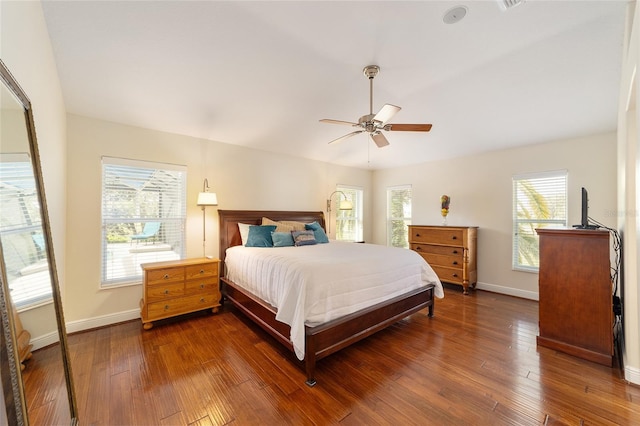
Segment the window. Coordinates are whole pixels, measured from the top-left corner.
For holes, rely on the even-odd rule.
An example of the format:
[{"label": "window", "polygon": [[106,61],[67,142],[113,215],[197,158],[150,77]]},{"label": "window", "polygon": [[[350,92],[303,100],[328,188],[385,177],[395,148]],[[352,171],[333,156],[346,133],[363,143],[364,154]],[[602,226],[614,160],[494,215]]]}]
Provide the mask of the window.
[{"label": "window", "polygon": [[27,153],[4,154],[0,155],[0,237],[5,265],[5,272],[12,299],[17,308],[26,308],[51,301],[51,279],[48,266],[41,213],[31,159]]},{"label": "window", "polygon": [[336,239],[346,241],[363,241],[363,191],[361,188],[349,186],[337,186],[336,190],[344,193],[347,200],[352,202],[353,210],[337,210],[336,225]]},{"label": "window", "polygon": [[539,249],[538,236],[534,229],[553,227],[567,227],[567,171],[562,171],[553,172],[520,176],[514,176],[513,181],[513,255],[512,264],[514,269],[534,272],[538,272],[539,262]]},{"label": "window", "polygon": [[186,168],[182,166],[103,157],[102,206],[102,286],[106,287],[125,283],[140,282],[142,274],[140,264],[150,262],[180,259],[184,257],[184,235],[186,216]]},{"label": "window", "polygon": [[391,187],[387,189],[387,245],[398,247],[408,248],[408,227],[411,223],[411,212],[412,190],[411,185]]}]

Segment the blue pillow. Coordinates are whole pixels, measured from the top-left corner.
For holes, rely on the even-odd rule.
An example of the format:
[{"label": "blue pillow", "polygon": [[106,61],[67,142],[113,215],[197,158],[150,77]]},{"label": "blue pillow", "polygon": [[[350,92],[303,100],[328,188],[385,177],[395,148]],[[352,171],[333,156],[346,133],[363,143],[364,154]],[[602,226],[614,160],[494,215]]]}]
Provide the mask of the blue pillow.
[{"label": "blue pillow", "polygon": [[294,241],[293,237],[290,232],[274,232],[271,234],[272,238],[274,247],[279,247],[294,246]]},{"label": "blue pillow", "polygon": [[311,230],[314,232],[315,240],[319,243],[329,243],[329,239],[324,230],[321,226],[317,221],[313,221],[315,222],[309,224],[305,224],[305,229],[307,230]]},{"label": "blue pillow", "polygon": [[273,247],[273,241],[270,233],[275,232],[276,226],[270,225],[261,226],[255,225],[251,225],[249,228],[249,232],[247,240],[246,247]]},{"label": "blue pillow", "polygon": [[310,230],[303,231],[293,231],[291,232],[294,242],[295,246],[315,245],[317,242],[315,239],[314,232]]}]

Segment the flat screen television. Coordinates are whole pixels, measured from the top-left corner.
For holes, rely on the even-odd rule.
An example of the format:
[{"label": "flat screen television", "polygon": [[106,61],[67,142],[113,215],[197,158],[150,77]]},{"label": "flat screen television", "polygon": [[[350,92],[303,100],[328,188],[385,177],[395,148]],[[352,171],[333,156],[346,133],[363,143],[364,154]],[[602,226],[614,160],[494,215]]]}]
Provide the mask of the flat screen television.
[{"label": "flat screen television", "polygon": [[581,189],[581,223],[578,225],[573,225],[574,228],[579,229],[597,229],[598,226],[589,224],[588,213],[588,192],[583,186]]}]

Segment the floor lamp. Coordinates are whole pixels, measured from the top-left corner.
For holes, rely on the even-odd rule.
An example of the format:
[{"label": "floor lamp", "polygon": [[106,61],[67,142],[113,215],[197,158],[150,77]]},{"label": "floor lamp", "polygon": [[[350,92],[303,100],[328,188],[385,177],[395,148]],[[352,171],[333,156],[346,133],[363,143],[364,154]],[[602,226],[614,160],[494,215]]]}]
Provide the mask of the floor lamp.
[{"label": "floor lamp", "polygon": [[202,207],[203,217],[203,257],[206,257],[206,216],[205,212],[206,206],[217,206],[218,203],[216,193],[208,192],[209,190],[208,180],[205,177],[203,185],[203,191],[199,193],[197,201],[197,205]]},{"label": "floor lamp", "polygon": [[345,197],[342,201],[338,196],[338,210],[353,210],[353,205],[344,192],[340,191],[334,191],[328,198],[326,203],[327,205],[328,220],[327,221],[327,232],[329,232],[329,225],[331,221],[331,199],[333,195],[337,193]]}]

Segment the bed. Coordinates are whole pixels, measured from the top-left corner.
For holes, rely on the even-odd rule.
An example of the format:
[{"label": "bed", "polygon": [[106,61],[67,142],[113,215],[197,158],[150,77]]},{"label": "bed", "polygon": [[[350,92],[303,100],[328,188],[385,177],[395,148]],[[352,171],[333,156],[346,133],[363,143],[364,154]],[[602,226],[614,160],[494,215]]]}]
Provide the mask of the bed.
[{"label": "bed", "polygon": [[[226,265],[227,248],[232,258],[233,250],[243,249],[242,242],[238,224],[261,225],[263,216],[275,221],[291,221],[307,223],[317,222],[324,230],[325,226],[323,212],[236,210],[219,210],[220,241],[219,252],[222,267],[221,274],[222,291],[226,301],[230,302],[240,311],[270,334],[279,342],[293,352],[304,364],[307,385],[312,386],[316,384],[315,371],[317,361],[362,339],[394,323],[409,315],[426,308],[430,317],[434,314],[434,296],[443,297],[442,287],[435,273],[417,287],[353,312],[316,323],[305,321],[302,325],[302,337],[295,322],[290,325],[277,319],[278,314],[283,315],[269,302],[227,276]],[[285,247],[272,249],[260,249],[266,252],[284,252]],[[342,243],[355,247],[374,246],[352,243]],[[300,254],[308,247],[295,247]],[[338,246],[335,241],[323,246]],[[327,247],[319,247],[312,250],[323,250]]]}]

